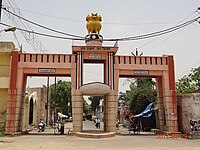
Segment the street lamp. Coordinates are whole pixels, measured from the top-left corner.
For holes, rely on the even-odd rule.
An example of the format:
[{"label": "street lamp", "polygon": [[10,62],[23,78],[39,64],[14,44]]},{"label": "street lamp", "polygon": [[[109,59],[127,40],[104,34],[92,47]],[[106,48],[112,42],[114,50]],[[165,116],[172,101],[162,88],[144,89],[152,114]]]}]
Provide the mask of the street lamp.
[{"label": "street lamp", "polygon": [[11,32],[9,31],[15,32],[16,28],[17,27],[9,27],[9,28],[1,30],[0,29],[0,33],[4,31],[5,32]]},{"label": "street lamp", "polygon": [[18,46],[20,49],[21,52],[22,50],[22,44],[21,46],[16,35],[14,32],[15,32],[17,28],[15,27],[9,27],[9,28],[1,30],[0,29],[0,33],[4,31],[5,32],[11,32],[9,31],[13,32],[13,34],[17,42]]}]

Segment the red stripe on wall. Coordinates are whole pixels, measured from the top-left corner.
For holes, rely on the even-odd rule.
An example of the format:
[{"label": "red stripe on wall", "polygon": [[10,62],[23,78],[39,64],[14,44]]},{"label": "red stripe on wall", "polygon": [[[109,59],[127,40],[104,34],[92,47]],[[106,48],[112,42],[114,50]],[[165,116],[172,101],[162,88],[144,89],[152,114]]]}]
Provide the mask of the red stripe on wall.
[{"label": "red stripe on wall", "polygon": [[78,70],[77,68],[78,74],[78,89],[79,89],[81,84],[79,83],[81,82],[80,77],[80,52],[78,52]]},{"label": "red stripe on wall", "polygon": [[10,87],[11,93],[15,88],[16,90],[17,75],[18,61],[18,51],[13,51],[11,55],[12,56],[11,61],[10,77],[10,84],[9,89]]},{"label": "red stripe on wall", "polygon": [[168,64],[169,78],[169,88],[171,92],[172,90],[172,98],[173,106],[173,110],[176,109],[176,95],[175,80],[175,76],[174,67],[174,63],[173,56],[168,56]]},{"label": "red stripe on wall", "polygon": [[112,89],[112,83],[113,85],[112,80],[112,72],[113,74],[112,69],[112,55],[113,54],[109,53],[110,67],[109,66],[110,71],[109,69],[110,75],[109,79],[110,81],[110,89]]},{"label": "red stripe on wall", "polygon": [[16,92],[17,77],[18,61],[18,51],[13,51],[11,54],[11,62],[10,75],[9,92],[9,97],[8,101],[9,105],[7,108],[8,115],[6,125],[8,129],[7,130],[9,131],[6,131],[11,133],[15,132],[15,125],[16,103],[16,98],[17,90]]}]

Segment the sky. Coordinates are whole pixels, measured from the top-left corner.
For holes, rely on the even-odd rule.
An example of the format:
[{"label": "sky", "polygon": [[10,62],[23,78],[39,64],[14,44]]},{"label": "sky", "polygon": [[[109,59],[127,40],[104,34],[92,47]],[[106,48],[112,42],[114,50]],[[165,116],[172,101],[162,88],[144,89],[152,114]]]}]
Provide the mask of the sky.
[{"label": "sky", "polygon": [[[200,16],[200,12],[196,11],[199,6],[200,8],[200,0],[150,0],[83,0],[60,0],[56,1],[50,0],[3,0],[3,5],[7,6],[10,4],[16,5],[20,8],[19,12],[27,19],[47,27],[60,31],[76,35],[85,36],[87,35],[86,24],[86,16],[91,13],[99,13],[102,17],[102,28],[100,34],[105,38],[117,38],[133,36],[145,34],[169,28],[194,18]],[[140,53],[143,52],[143,56],[161,56],[164,54],[173,55],[175,63],[175,76],[177,80],[188,74],[191,69],[200,66],[200,51],[199,47],[200,39],[200,24],[197,22],[177,31],[154,38],[135,41],[124,41],[118,43],[119,49],[116,55],[131,55],[131,52],[135,53],[136,47]],[[34,38],[38,38],[44,47],[44,53],[66,53],[71,54],[71,45],[84,45],[84,42],[64,40],[39,36],[34,36]],[[13,41],[18,49],[22,43],[23,51],[29,53],[35,52],[34,51],[21,34],[20,31],[16,30],[15,34],[2,32],[0,38],[1,41]],[[102,67],[101,65],[96,67],[90,64],[85,71],[84,82],[102,80],[102,69],[97,69]],[[1,22],[14,26],[10,18],[17,21],[14,17],[8,15],[6,12],[2,10]],[[64,36],[46,30],[25,22],[33,31],[60,36]],[[46,79],[31,78],[29,81],[30,86],[37,86],[46,82]],[[125,80],[120,80],[120,87],[122,91],[127,88],[127,84]],[[113,46],[114,42],[104,42],[103,45]],[[1,30],[7,28],[1,25],[0,25]],[[52,83],[55,79],[51,79]]]}]

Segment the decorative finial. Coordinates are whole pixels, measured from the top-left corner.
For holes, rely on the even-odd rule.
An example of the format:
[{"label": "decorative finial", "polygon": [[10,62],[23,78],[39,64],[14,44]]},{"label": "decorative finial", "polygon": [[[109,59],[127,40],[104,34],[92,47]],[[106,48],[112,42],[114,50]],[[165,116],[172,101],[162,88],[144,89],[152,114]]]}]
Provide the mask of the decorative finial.
[{"label": "decorative finial", "polygon": [[86,21],[87,21],[86,27],[88,31],[88,35],[94,34],[99,35],[102,25],[101,25],[100,21],[102,21],[102,17],[99,15],[97,14],[99,13],[91,13],[91,15],[89,15],[86,17]]}]

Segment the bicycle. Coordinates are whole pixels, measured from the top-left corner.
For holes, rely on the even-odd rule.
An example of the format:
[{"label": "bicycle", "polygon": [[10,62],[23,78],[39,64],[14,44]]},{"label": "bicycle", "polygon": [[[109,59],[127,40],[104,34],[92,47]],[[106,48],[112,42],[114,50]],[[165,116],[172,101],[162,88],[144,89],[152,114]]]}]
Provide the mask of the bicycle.
[{"label": "bicycle", "polygon": [[[59,134],[63,135],[64,133],[65,124],[65,120],[60,121],[62,122],[57,122],[55,126],[54,127],[54,134]],[[69,129],[68,133],[68,135],[70,131]]]},{"label": "bicycle", "polygon": [[55,135],[60,134],[61,123],[60,125],[60,123],[56,123],[56,125],[54,127],[54,134],[57,134]]}]

